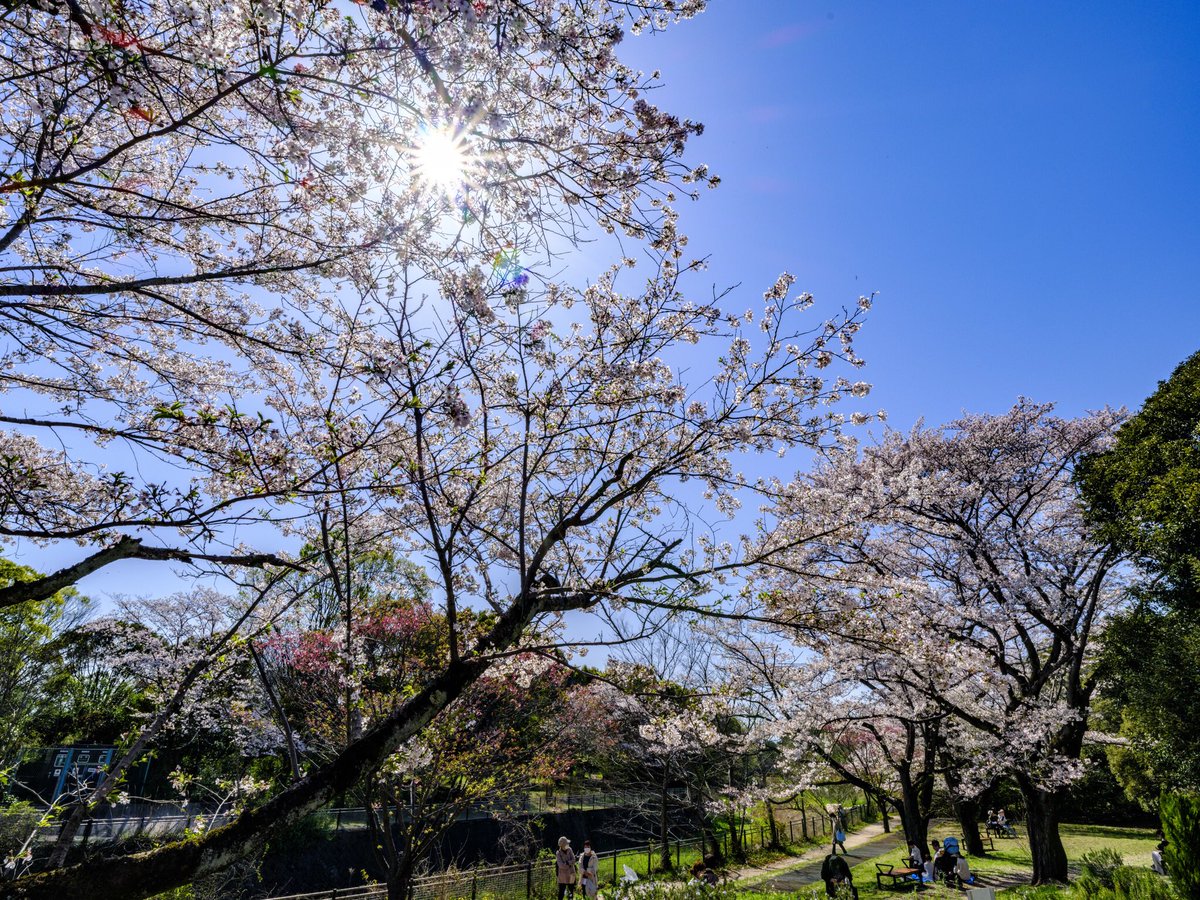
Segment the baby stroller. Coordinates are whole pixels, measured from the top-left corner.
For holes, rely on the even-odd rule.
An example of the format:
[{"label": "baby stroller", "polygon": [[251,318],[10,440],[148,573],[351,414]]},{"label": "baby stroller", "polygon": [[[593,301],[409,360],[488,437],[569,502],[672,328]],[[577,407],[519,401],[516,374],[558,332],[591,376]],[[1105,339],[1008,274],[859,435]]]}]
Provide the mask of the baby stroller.
[{"label": "baby stroller", "polygon": [[959,843],[956,838],[950,837],[943,841],[942,848],[933,860],[933,870],[934,880],[956,889],[963,890],[963,881],[959,874],[959,858],[960,852]]}]

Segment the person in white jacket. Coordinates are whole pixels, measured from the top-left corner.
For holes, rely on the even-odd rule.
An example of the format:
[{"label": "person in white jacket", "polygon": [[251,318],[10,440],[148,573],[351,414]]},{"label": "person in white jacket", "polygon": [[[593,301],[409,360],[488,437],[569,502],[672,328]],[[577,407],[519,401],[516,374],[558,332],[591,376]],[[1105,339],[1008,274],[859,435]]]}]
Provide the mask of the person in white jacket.
[{"label": "person in white jacket", "polygon": [[598,890],[598,870],[599,866],[597,854],[593,851],[590,840],[584,840],[583,850],[578,859],[581,883],[581,887],[585,896],[589,900],[596,898]]}]

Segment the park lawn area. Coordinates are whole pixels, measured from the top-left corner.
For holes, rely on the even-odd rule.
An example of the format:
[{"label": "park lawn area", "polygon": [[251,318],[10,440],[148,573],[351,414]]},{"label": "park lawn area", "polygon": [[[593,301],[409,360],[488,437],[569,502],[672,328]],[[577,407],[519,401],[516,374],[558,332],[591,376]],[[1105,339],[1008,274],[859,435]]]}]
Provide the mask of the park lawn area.
[{"label": "park lawn area", "polygon": [[[1079,856],[1089,851],[1108,847],[1121,853],[1127,866],[1149,868],[1150,852],[1158,841],[1152,829],[1066,824],[1061,826],[1061,833],[1072,874],[1077,874]],[[968,857],[972,872],[981,886],[993,886],[1012,895],[1029,881],[1032,871],[1032,861],[1026,836],[1021,832],[1016,839],[995,839],[996,850],[983,857]],[[876,882],[876,862],[899,864],[904,853],[898,847],[894,852],[852,866],[853,881],[859,892],[860,900],[883,900],[887,897],[913,894],[911,887],[892,887],[887,884],[881,889]],[[946,887],[926,884],[920,895],[931,900],[956,898],[961,900],[963,893]],[[931,838],[941,839],[958,833],[947,825],[935,826],[930,831]],[[775,900],[772,894],[754,892],[752,887],[746,894],[750,900]],[[859,853],[869,852],[870,843],[857,849]],[[820,897],[824,899],[824,890],[820,888]]]}]

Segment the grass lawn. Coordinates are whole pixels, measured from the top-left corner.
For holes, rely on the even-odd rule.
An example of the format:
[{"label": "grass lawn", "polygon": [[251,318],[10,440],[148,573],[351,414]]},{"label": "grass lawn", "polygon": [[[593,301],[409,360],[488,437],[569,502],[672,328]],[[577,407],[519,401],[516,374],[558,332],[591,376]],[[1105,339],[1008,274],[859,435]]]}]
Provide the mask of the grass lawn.
[{"label": "grass lawn", "polygon": [[[1061,834],[1073,875],[1077,873],[1079,856],[1091,850],[1110,848],[1122,854],[1126,865],[1149,868],[1150,854],[1157,841],[1152,830],[1144,829],[1085,825],[1062,825]],[[993,886],[1012,895],[1023,885],[1028,884],[1032,870],[1032,861],[1026,836],[1022,832],[1016,839],[995,839],[996,850],[982,857],[967,857],[972,871],[981,886]],[[881,900],[913,894],[912,888],[884,886],[881,890],[876,883],[874,862],[900,863],[901,852],[898,848],[894,853],[852,866],[853,880],[862,900]],[[926,885],[920,895],[928,900],[950,899],[961,900],[963,893],[942,886]],[[948,823],[931,827],[930,836],[937,839],[958,834]],[[752,888],[744,893],[748,900],[779,900],[783,895],[754,892]],[[819,896],[824,899],[824,888],[818,885]]]}]

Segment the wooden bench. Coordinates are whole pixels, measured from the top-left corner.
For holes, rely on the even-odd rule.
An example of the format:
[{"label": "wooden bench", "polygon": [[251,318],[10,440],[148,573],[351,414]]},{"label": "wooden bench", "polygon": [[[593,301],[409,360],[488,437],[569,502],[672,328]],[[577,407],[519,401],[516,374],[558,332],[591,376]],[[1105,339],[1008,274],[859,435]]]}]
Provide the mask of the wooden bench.
[{"label": "wooden bench", "polygon": [[[888,877],[892,879],[892,888],[899,883],[915,885],[915,891],[919,892],[922,888],[921,874],[922,870],[903,865],[898,867],[897,865],[876,862],[875,866],[877,870],[876,878],[878,887],[882,890],[882,877]],[[917,876],[915,880],[911,876]]]}]

